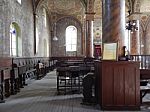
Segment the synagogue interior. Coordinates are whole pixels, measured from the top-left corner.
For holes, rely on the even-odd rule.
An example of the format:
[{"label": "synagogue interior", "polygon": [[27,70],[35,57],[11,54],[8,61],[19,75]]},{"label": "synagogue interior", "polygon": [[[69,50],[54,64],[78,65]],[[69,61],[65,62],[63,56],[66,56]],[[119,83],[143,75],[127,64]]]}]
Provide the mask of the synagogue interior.
[{"label": "synagogue interior", "polygon": [[146,112],[150,112],[150,0],[0,0],[0,112],[106,112],[111,111]]}]

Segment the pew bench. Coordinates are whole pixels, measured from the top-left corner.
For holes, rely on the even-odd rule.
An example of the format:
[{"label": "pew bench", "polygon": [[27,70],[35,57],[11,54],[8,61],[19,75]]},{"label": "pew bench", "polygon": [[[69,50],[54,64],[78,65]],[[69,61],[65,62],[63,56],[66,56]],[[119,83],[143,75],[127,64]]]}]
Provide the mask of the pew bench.
[{"label": "pew bench", "polygon": [[150,93],[150,85],[148,83],[150,79],[150,69],[140,69],[140,93],[141,103],[143,103],[142,99],[146,94]]},{"label": "pew bench", "polygon": [[26,74],[26,79],[31,79],[35,78],[36,69],[29,69],[31,70],[27,70],[25,74]]},{"label": "pew bench", "polygon": [[145,85],[147,86],[140,86],[140,93],[141,105],[143,102],[142,100],[143,98],[146,94],[150,93],[150,85]]},{"label": "pew bench", "polygon": [[20,91],[19,82],[18,68],[17,66],[14,67],[13,65],[11,72],[11,78],[10,82],[11,84],[11,94],[13,95]]},{"label": "pew bench", "polygon": [[4,81],[3,83],[4,79],[3,80],[4,77],[3,76],[2,69],[0,69],[0,103],[4,103],[5,102],[4,99],[4,90],[3,92],[4,88]]},{"label": "pew bench", "polygon": [[140,69],[140,78],[141,80],[146,79],[150,79],[150,69]]},{"label": "pew bench", "polygon": [[45,66],[43,63],[39,62],[36,66],[36,76],[37,78],[36,79],[38,80],[45,76],[46,75]]},{"label": "pew bench", "polygon": [[10,71],[11,73],[11,68],[7,68],[7,67],[3,69],[2,72],[4,84],[4,95],[5,97],[9,97],[11,94],[11,83],[10,85],[11,78]]}]

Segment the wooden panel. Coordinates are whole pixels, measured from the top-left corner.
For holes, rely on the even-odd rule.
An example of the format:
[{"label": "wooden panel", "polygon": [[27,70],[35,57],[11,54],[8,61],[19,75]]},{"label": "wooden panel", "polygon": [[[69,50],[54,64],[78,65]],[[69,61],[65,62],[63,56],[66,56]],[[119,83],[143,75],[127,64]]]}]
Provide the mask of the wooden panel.
[{"label": "wooden panel", "polygon": [[0,57],[0,68],[5,67],[11,67],[12,63],[12,59],[8,57]]},{"label": "wooden panel", "polygon": [[124,94],[125,96],[124,91],[125,87],[124,89],[124,82],[123,84],[124,80],[124,71],[122,66],[117,66],[119,67],[113,68],[113,70],[114,74],[113,72],[114,78],[113,77],[114,81],[114,104],[117,105],[124,105]]},{"label": "wooden panel", "polygon": [[[124,110],[122,109],[131,110],[136,110],[140,109],[140,78],[139,63],[137,62],[119,61],[115,62],[116,61],[104,61],[100,64],[102,64],[102,71],[99,71],[100,73],[98,74],[102,75],[102,79],[100,80],[102,83],[102,91],[101,89],[102,94],[100,94],[102,99],[100,100],[103,100],[98,102],[101,102],[102,109],[111,110],[111,109],[118,110]],[[103,73],[101,74],[100,74],[101,72]]]},{"label": "wooden panel", "polygon": [[[102,96],[105,96],[103,97],[102,98],[102,104],[107,105],[112,105],[113,103],[113,88],[112,87],[113,83],[113,79],[112,81],[113,77],[111,74],[112,74],[112,68],[111,67],[104,64],[103,63],[102,70],[102,74],[104,74],[104,73],[108,75],[102,75]],[[109,84],[108,82],[109,79]],[[106,68],[108,69],[105,69]]]},{"label": "wooden panel", "polygon": [[14,78],[18,78],[18,68],[14,68]]},{"label": "wooden panel", "polygon": [[0,68],[0,80],[1,82],[2,74],[2,70]]},{"label": "wooden panel", "polygon": [[3,70],[4,80],[6,79],[10,79],[10,69],[5,69]]},{"label": "wooden panel", "polygon": [[143,79],[150,79],[150,69],[140,69],[140,78]]},{"label": "wooden panel", "polygon": [[[135,86],[134,88],[135,84],[135,76],[134,78],[135,71],[134,73],[132,66],[131,68],[127,68],[125,72],[126,76],[125,74],[125,94],[128,94],[126,95],[125,96],[125,104],[129,105],[133,104],[134,106],[135,102],[135,97],[132,97],[135,93]],[[129,97],[130,95],[131,97]],[[133,75],[130,75],[131,74]]]}]

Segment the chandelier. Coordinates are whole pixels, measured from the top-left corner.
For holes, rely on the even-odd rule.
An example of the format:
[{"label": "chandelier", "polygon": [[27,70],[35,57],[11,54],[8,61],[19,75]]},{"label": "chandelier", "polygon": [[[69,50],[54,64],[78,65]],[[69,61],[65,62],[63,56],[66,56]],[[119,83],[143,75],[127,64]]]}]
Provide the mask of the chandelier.
[{"label": "chandelier", "polygon": [[58,39],[56,35],[56,21],[54,24],[54,35],[53,40],[55,41],[59,40]]},{"label": "chandelier", "polygon": [[57,41],[58,39],[57,35],[56,37],[57,32],[55,31],[57,31],[56,26],[56,21],[57,23],[56,19],[57,17],[56,10],[54,0],[52,2],[52,10],[54,11],[53,14],[53,29],[54,33],[53,37],[53,41]]},{"label": "chandelier", "polygon": [[132,34],[133,32],[138,30],[138,25],[137,20],[129,20],[126,24],[126,29],[131,31]]},{"label": "chandelier", "polygon": [[[138,20],[134,20],[130,19],[126,22],[126,29],[131,31],[132,34],[133,32],[138,30]],[[131,10],[128,10],[128,15],[129,13],[128,17],[131,16]]]}]

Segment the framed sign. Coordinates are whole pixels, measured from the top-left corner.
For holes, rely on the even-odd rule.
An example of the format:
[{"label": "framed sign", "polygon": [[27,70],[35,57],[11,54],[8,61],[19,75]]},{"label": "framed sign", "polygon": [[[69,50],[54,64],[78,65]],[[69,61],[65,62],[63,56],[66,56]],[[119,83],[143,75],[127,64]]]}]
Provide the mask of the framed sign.
[{"label": "framed sign", "polygon": [[116,60],[117,62],[118,58],[118,53],[117,55],[118,51],[117,53],[118,49],[118,43],[105,43],[104,42],[103,47],[102,60]]},{"label": "framed sign", "polygon": [[96,58],[101,57],[101,45],[94,45],[94,57]]}]

